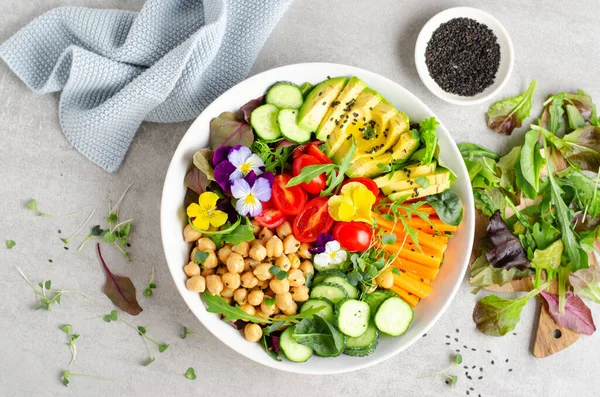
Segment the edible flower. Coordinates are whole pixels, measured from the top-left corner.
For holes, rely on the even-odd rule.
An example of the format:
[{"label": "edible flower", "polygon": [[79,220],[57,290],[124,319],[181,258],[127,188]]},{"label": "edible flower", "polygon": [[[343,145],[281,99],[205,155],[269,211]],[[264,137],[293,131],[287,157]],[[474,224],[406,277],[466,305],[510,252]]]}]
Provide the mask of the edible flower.
[{"label": "edible flower", "polygon": [[216,228],[217,228],[223,225],[227,222],[228,216],[226,212],[216,209],[217,202],[219,197],[214,192],[204,192],[199,197],[199,203],[192,203],[187,208],[187,214],[192,220],[192,225],[199,230],[208,230],[211,225]]},{"label": "edible flower", "polygon": [[346,261],[347,257],[347,252],[341,248],[340,244],[337,240],[333,240],[325,243],[325,251],[321,253],[316,254],[313,259],[315,265],[322,269],[329,269],[337,267]]},{"label": "edible flower", "polygon": [[242,145],[238,145],[234,147],[226,146],[222,146],[215,150],[213,157],[214,173],[215,180],[226,193],[231,192],[231,183],[236,180],[244,178],[253,171],[257,175],[264,173],[265,165],[262,159],[251,151],[248,147]]},{"label": "edible flower", "polygon": [[309,248],[309,252],[314,255],[325,252],[327,243],[334,240],[334,237],[329,233],[321,233],[317,238],[316,242],[312,248]]},{"label": "edible flower", "polygon": [[236,200],[235,207],[238,213],[243,216],[249,216],[253,217],[261,214],[263,208],[262,203],[269,201],[272,193],[271,184],[267,178],[263,177],[256,177],[256,174],[252,173],[247,179],[237,179],[231,182],[231,193]]},{"label": "edible flower", "polygon": [[373,223],[371,216],[371,209],[376,200],[375,196],[366,186],[359,182],[350,182],[342,187],[339,195],[333,196],[328,200],[328,209],[329,213],[334,220],[347,222],[352,221],[364,222],[371,224]]}]

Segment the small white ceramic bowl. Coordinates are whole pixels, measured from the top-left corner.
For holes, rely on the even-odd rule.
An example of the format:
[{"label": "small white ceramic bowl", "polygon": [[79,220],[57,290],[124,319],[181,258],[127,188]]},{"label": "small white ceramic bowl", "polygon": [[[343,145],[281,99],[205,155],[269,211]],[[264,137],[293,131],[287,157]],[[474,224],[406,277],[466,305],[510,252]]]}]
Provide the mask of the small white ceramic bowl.
[{"label": "small white ceramic bowl", "polygon": [[[514,51],[512,42],[506,29],[497,19],[488,13],[478,9],[469,7],[457,7],[445,10],[432,17],[423,27],[418,36],[415,47],[415,62],[418,74],[426,87],[439,98],[447,102],[458,105],[473,105],[481,103],[491,98],[501,90],[509,79],[513,69],[514,61]],[[461,96],[444,91],[432,78],[427,67],[425,55],[427,45],[436,29],[442,24],[452,19],[461,17],[469,18],[486,25],[496,35],[501,54],[500,64],[493,84],[488,87],[482,92],[473,96]]]},{"label": "small white ceramic bowl", "polygon": [[377,351],[366,357],[354,357],[343,355],[333,358],[313,357],[305,363],[294,363],[287,360],[275,361],[266,354],[258,343],[247,342],[240,332],[221,320],[218,316],[207,311],[198,293],[187,290],[185,283],[187,278],[183,270],[184,265],[189,261],[190,244],[183,241],[182,231],[187,222],[184,205],[185,193],[184,178],[192,163],[192,157],[197,150],[208,145],[210,120],[225,111],[236,111],[245,103],[264,94],[273,83],[279,81],[292,81],[299,84],[306,81],[316,84],[330,76],[357,76],[367,83],[369,87],[379,92],[396,107],[407,114],[411,120],[419,121],[435,115],[424,103],[406,89],[394,82],[377,74],[351,66],[326,63],[306,63],[285,66],[263,72],[240,83],[221,95],[202,112],[183,137],[174,154],[165,178],[162,196],[160,220],[163,247],[170,272],[180,293],[192,312],[214,336],[239,353],[261,364],[284,371],[307,374],[331,374],[353,371],[379,363],[401,352],[421,337],[439,318],[449,306],[459,287],[466,271],[473,241],[474,225],[474,204],[469,176],[459,151],[449,132],[441,123],[437,130],[442,162],[456,173],[457,178],[452,187],[462,199],[464,207],[463,221],[448,245],[443,264],[437,277],[432,283],[433,292],[416,307],[414,320],[407,332],[399,337],[381,337]]}]

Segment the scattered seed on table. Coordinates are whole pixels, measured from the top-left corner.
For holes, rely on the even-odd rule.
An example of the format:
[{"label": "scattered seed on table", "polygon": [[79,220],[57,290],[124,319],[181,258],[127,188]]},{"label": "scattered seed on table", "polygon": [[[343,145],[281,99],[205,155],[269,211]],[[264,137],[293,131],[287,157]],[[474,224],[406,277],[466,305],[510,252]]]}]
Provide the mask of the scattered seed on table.
[{"label": "scattered seed on table", "polygon": [[462,368],[467,369],[468,369],[468,365],[467,367],[466,365]]},{"label": "scattered seed on table", "polygon": [[465,345],[463,345],[463,348],[467,349],[469,348]]},{"label": "scattered seed on table", "polygon": [[449,385],[449,381],[447,380],[444,382],[448,385]]},{"label": "scattered seed on table", "polygon": [[65,246],[63,247],[65,250],[69,250],[69,248]]},{"label": "scattered seed on table", "polygon": [[444,343],[447,345],[448,345],[452,344],[449,342]]},{"label": "scattered seed on table", "polygon": [[455,342],[458,342],[459,341],[458,338],[454,338]]},{"label": "scattered seed on table", "polygon": [[480,367],[480,372],[483,372],[483,367]]},{"label": "scattered seed on table", "polygon": [[479,380],[483,379],[483,376],[479,376],[478,378]]},{"label": "scattered seed on table", "polygon": [[456,332],[457,333],[459,333],[459,329],[457,327]]},{"label": "scattered seed on table", "polygon": [[58,229],[58,234],[61,234],[62,233],[61,229]]},{"label": "scattered seed on table", "polygon": [[476,348],[471,348],[472,351],[476,351]]},{"label": "scattered seed on table", "polygon": [[448,335],[446,335],[446,338],[448,339],[452,338]]},{"label": "scattered seed on table", "polygon": [[468,388],[472,391],[474,391],[474,388],[472,387]]},{"label": "scattered seed on table", "polygon": [[509,359],[506,359],[505,362],[508,363],[509,361]]},{"label": "scattered seed on table", "polygon": [[494,365],[494,361],[492,359],[491,364]]},{"label": "scattered seed on table", "polygon": [[491,353],[491,350],[486,350],[487,353]]},{"label": "scattered seed on table", "polygon": [[51,263],[53,263],[53,259],[49,259],[47,260]]},{"label": "scattered seed on table", "polygon": [[474,365],[473,364],[472,369],[475,369],[476,367],[476,365]]},{"label": "scattered seed on table", "polygon": [[512,368],[507,371],[511,372],[513,371],[513,370]]},{"label": "scattered seed on table", "polygon": [[467,376],[467,379],[472,380],[472,377],[471,376]]},{"label": "scattered seed on table", "polygon": [[466,395],[470,395],[470,393],[467,389],[466,394]]}]

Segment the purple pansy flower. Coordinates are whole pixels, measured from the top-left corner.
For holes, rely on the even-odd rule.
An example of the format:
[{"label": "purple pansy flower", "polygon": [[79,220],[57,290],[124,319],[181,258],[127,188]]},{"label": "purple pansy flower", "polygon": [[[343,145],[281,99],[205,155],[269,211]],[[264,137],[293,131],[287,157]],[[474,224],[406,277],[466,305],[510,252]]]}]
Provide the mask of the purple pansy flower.
[{"label": "purple pansy flower", "polygon": [[271,185],[267,179],[262,177],[258,177],[251,186],[246,179],[238,179],[231,181],[231,192],[233,197],[237,199],[235,206],[238,213],[243,216],[252,216],[252,217],[260,215],[262,211],[262,203],[270,200],[271,196]]},{"label": "purple pansy flower", "polygon": [[220,185],[224,192],[231,193],[231,185],[233,181],[244,178],[252,172],[257,176],[263,174],[265,166],[263,161],[247,147],[242,145],[238,145],[234,147],[224,146],[219,147],[215,152],[213,156],[214,174],[216,182]]},{"label": "purple pansy flower", "polygon": [[334,240],[334,237],[329,233],[321,233],[318,237],[315,243],[314,247],[309,249],[309,252],[314,255],[325,252],[326,248],[326,243],[327,243]]}]

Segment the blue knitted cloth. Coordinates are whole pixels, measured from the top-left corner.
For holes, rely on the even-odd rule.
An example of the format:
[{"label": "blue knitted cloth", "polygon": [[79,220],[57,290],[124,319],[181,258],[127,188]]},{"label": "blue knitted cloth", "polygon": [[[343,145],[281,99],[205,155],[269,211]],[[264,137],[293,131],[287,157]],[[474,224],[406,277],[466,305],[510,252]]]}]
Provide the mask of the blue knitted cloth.
[{"label": "blue knitted cloth", "polygon": [[0,56],[17,75],[38,95],[62,90],[59,108],[61,125],[66,138],[86,157],[109,172],[116,171],[120,166],[136,132],[142,121],[163,122],[178,122],[195,118],[219,94],[245,78],[268,36],[292,0],[148,0],[140,12],[78,8],[58,8],[40,16],[0,46]]}]

